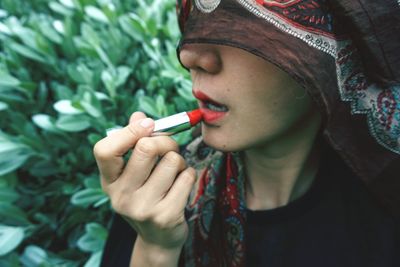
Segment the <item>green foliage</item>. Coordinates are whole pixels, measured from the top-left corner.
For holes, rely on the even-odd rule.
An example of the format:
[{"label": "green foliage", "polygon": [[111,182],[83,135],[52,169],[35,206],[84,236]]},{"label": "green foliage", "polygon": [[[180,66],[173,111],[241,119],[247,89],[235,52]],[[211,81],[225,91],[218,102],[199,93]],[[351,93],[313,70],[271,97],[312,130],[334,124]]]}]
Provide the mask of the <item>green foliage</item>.
[{"label": "green foliage", "polygon": [[[175,4],[173,0],[125,0],[0,0],[0,266],[98,266],[106,236],[111,213],[107,196],[101,191],[97,169],[92,154],[92,146],[105,135],[106,129],[120,125],[125,125],[131,113],[140,110],[155,118],[195,108],[187,75],[176,59],[176,45],[179,35],[175,15]],[[189,134],[185,132],[176,138],[181,143],[188,141]]]}]

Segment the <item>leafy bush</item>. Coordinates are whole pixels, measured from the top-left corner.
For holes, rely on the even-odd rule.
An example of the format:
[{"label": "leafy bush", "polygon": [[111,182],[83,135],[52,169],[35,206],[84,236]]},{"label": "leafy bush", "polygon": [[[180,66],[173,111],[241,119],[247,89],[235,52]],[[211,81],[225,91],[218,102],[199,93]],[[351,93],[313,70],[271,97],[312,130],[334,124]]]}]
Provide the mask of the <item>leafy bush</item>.
[{"label": "leafy bush", "polygon": [[[106,129],[118,125],[125,125],[132,111],[141,110],[155,118],[195,108],[186,71],[181,68],[176,58],[176,45],[179,35],[175,15],[175,4],[173,0],[57,0],[0,0],[0,7],[0,266],[98,266],[111,214],[107,198],[101,190],[97,170],[92,153],[93,144],[103,137]],[[188,132],[177,136],[178,142],[183,143],[189,139]]]}]

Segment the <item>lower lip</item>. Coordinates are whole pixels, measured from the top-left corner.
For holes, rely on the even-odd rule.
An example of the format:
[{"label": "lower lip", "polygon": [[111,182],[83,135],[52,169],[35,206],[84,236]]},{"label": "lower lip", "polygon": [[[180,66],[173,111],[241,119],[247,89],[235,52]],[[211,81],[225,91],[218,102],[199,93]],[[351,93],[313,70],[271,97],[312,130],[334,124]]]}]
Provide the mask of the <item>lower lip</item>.
[{"label": "lower lip", "polygon": [[223,112],[215,111],[205,108],[201,108],[201,110],[203,114],[203,121],[207,123],[213,123],[223,118],[227,113],[228,112]]}]

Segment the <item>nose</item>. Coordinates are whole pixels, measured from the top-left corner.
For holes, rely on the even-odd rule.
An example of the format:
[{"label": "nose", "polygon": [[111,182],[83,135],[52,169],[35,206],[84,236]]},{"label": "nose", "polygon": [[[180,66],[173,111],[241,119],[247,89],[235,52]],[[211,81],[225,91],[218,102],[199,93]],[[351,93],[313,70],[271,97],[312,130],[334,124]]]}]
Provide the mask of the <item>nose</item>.
[{"label": "nose", "polygon": [[215,74],[221,71],[222,67],[222,63],[219,51],[215,45],[199,44],[185,44],[181,49],[179,55],[180,60],[183,66],[188,69],[192,71],[204,72],[211,74]]}]

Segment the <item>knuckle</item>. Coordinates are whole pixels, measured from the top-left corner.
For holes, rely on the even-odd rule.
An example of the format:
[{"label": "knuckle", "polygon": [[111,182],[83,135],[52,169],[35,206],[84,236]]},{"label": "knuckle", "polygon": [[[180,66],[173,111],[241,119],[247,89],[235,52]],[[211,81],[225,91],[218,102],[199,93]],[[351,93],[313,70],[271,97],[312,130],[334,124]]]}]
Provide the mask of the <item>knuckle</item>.
[{"label": "knuckle", "polygon": [[151,141],[151,138],[144,137],[144,138],[139,139],[139,140],[136,145],[135,148],[136,153],[138,153],[142,156],[149,157],[155,156],[157,149],[154,143],[154,142]]},{"label": "knuckle", "polygon": [[111,205],[115,212],[129,218],[133,221],[140,223],[149,221],[151,219],[151,215],[148,209],[142,205],[134,205],[130,202],[132,201],[127,201],[121,197],[119,198],[111,198]]},{"label": "knuckle", "polygon": [[177,153],[173,151],[170,151],[164,155],[163,160],[167,166],[172,167],[177,167],[181,166],[185,164],[185,162],[182,156]]},{"label": "knuckle", "polygon": [[195,170],[191,168],[186,168],[181,174],[183,181],[187,183],[188,184],[193,184],[196,179],[196,174]]},{"label": "knuckle", "polygon": [[93,148],[93,153],[96,159],[101,160],[105,160],[109,158],[110,158],[110,151],[105,143],[104,139],[102,139],[95,144]]},{"label": "knuckle", "polygon": [[171,150],[175,151],[179,151],[179,146],[177,142],[173,139],[170,137],[166,137],[170,140],[169,141],[171,148]]},{"label": "knuckle", "polygon": [[150,221],[152,217],[151,214],[147,208],[142,207],[138,206],[140,207],[136,207],[132,208],[130,215],[131,219],[139,223],[144,223]]},{"label": "knuckle", "polygon": [[173,223],[173,221],[168,217],[170,216],[161,215],[157,215],[159,216],[155,216],[153,220],[154,225],[159,229],[163,230],[170,229],[174,226]]},{"label": "knuckle", "polygon": [[162,143],[164,147],[165,150],[178,152],[179,150],[179,146],[177,142],[172,138],[169,136],[159,136],[155,138],[159,139],[158,140],[158,142]]},{"label": "knuckle", "polygon": [[120,214],[124,214],[124,205],[121,201],[120,198],[115,198],[117,197],[110,196],[110,202],[112,207],[114,211]]},{"label": "knuckle", "polygon": [[130,124],[126,126],[129,131],[133,136],[135,138],[136,138],[140,137],[141,133],[139,129],[137,129],[139,128],[134,126]]}]

